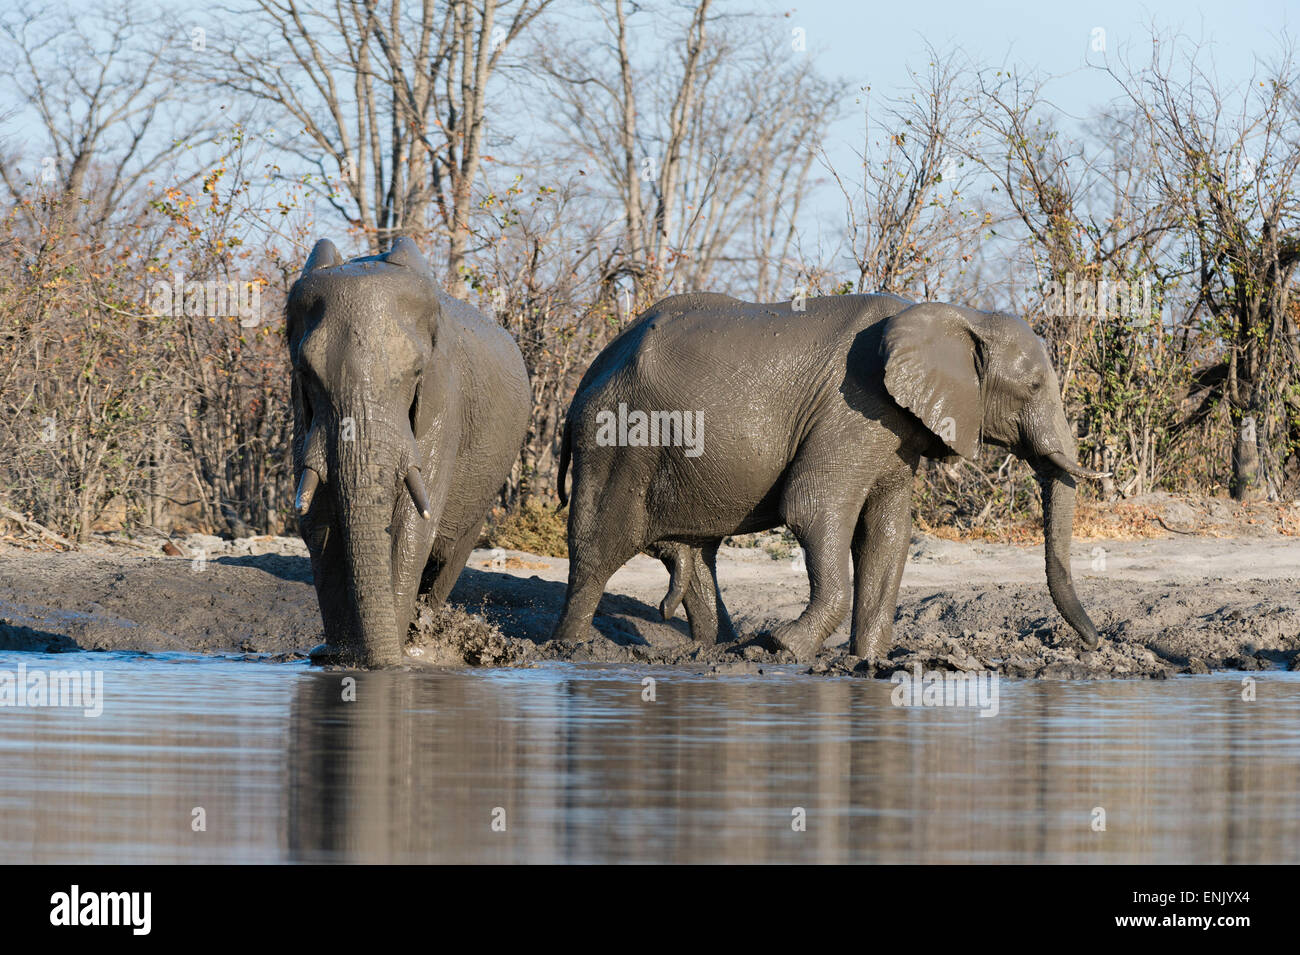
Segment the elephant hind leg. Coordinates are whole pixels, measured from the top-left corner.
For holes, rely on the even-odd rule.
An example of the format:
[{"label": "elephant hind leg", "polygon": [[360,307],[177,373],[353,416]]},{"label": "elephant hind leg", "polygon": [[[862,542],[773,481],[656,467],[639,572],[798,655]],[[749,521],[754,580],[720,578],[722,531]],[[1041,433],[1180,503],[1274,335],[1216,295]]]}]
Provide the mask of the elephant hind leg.
[{"label": "elephant hind leg", "polygon": [[671,620],[675,615],[684,598],[694,572],[693,549],[689,544],[673,541],[662,541],[650,544],[646,549],[647,553],[660,560],[668,571],[670,576],[669,588],[661,602],[659,609],[664,620]]},{"label": "elephant hind leg", "polygon": [[726,608],[722,602],[716,576],[716,555],[722,539],[715,539],[700,547],[677,541],[662,541],[649,545],[647,552],[661,560],[670,573],[670,588],[659,606],[664,620],[672,620],[679,605],[684,603],[692,637],[695,641],[708,645],[736,640],[737,636]]},{"label": "elephant hind leg", "polygon": [[689,582],[685,591],[684,602],[693,639],[705,645],[735,642],[738,638],[728,612],[722,600],[716,572],[716,559],[721,540],[713,540],[699,548],[691,547],[689,556],[692,566]]},{"label": "elephant hind leg", "polygon": [[620,567],[643,549],[644,543],[638,536],[634,537],[630,528],[621,528],[619,533],[606,532],[575,539],[571,531],[569,545],[569,575],[564,607],[559,621],[552,635],[552,639],[575,641],[588,639],[595,612],[609,579]]}]

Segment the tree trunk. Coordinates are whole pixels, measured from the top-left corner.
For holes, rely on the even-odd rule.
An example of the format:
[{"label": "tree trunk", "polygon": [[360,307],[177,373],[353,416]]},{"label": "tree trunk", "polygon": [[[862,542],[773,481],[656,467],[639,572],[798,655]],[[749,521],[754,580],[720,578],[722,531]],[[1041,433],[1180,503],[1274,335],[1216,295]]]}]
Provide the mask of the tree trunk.
[{"label": "tree trunk", "polygon": [[1239,502],[1253,502],[1265,499],[1266,491],[1260,478],[1260,460],[1257,430],[1257,420],[1254,414],[1242,413],[1236,425],[1232,456],[1232,497]]}]

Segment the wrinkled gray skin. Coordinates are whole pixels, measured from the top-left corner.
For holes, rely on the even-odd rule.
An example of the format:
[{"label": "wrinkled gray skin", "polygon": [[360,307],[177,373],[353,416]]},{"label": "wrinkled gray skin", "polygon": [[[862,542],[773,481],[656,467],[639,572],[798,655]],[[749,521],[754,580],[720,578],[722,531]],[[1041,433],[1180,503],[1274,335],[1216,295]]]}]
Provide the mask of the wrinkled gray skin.
[{"label": "wrinkled gray skin", "polygon": [[400,237],[387,254],[343,261],[332,242],[319,241],[288,298],[288,341],[293,370],[294,460],[300,531],[309,549],[326,642],[311,653],[314,662],[369,667],[399,664],[418,592],[428,592],[438,604],[446,598],[477,539],[485,515],[517,456],[527,425],[531,393],[521,353],[509,333],[465,303],[443,293],[414,242]]},{"label": "wrinkled gray skin", "polygon": [[[800,313],[789,304],[752,304],[716,294],[673,296],[654,305],[601,353],[581,381],[569,411],[561,454],[560,497],[570,459],[574,473],[568,532],[570,572],[565,608],[554,636],[576,640],[586,633],[611,573],[642,549],[663,560],[673,579],[660,611],[669,618],[684,601],[694,639],[707,643],[736,638],[716,581],[716,553],[722,537],[788,525],[804,549],[812,596],[802,616],[773,632],[775,642],[806,661],[852,609],[851,651],[864,658],[877,659],[890,649],[899,584],[910,540],[912,482],[921,457],[975,456],[981,441],[1008,448],[1034,466],[1042,488],[1047,580],[1056,607],[1089,647],[1098,644],[1098,633],[1077,599],[1068,565],[1077,477],[1101,476],[1075,464],[1076,448],[1045,346],[1021,318],[937,303],[918,304],[887,294],[810,298]],[[692,411],[703,414],[703,455],[688,458],[681,447],[603,447],[596,444],[597,414],[620,404],[646,411]]]}]

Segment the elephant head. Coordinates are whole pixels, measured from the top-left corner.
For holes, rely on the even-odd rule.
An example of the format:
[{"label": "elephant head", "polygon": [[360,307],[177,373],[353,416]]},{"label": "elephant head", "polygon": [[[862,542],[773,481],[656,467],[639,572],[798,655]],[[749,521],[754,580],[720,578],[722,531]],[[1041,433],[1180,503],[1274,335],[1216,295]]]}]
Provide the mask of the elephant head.
[{"label": "elephant head", "polygon": [[294,465],[299,484],[295,503],[303,535],[310,549],[330,660],[375,667],[401,661],[405,628],[395,595],[399,577],[412,562],[398,560],[398,550],[411,550],[410,534],[398,531],[431,520],[430,501],[420,469],[421,449],[431,446],[426,433],[437,419],[436,382],[429,381],[440,313],[434,276],[412,240],[400,237],[385,255],[343,261],[332,242],[319,240],[287,299],[287,330],[292,369],[294,420]]},{"label": "elephant head", "polygon": [[894,400],[921,420],[932,439],[926,455],[975,457],[981,441],[1007,448],[1033,466],[1041,485],[1047,583],[1057,610],[1090,648],[1098,645],[1098,633],[1075,593],[1069,562],[1077,478],[1098,478],[1106,476],[1077,465],[1075,440],[1064,411],[1059,384],[1045,346],[1024,320],[1014,316],[934,303],[922,303],[906,309],[887,321],[880,341],[887,389]]}]

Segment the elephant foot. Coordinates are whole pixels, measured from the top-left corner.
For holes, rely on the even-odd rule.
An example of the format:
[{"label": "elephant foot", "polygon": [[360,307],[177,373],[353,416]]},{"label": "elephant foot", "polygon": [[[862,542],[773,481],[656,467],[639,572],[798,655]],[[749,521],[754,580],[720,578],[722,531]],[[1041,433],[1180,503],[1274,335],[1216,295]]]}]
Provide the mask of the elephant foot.
[{"label": "elephant foot", "polygon": [[779,627],[771,633],[771,639],[778,647],[793,653],[799,663],[809,662],[814,658],[821,647],[823,640],[810,633],[796,621]]},{"label": "elephant foot", "polygon": [[868,661],[874,665],[882,661],[886,657],[890,647],[884,639],[878,638],[870,641],[856,640],[851,641],[850,650],[852,655],[860,658],[864,661]]},{"label": "elephant foot", "polygon": [[583,643],[599,637],[603,636],[593,623],[589,623],[581,627],[576,626],[570,623],[562,622],[551,631],[547,638],[547,642],[561,642],[571,644]]},{"label": "elephant foot", "polygon": [[356,669],[376,669],[399,665],[403,662],[400,655],[394,657],[389,654],[369,654],[360,648],[323,643],[313,648],[309,653],[309,659],[312,665],[324,667],[336,667]]},{"label": "elephant foot", "polygon": [[719,642],[717,638],[716,632],[699,635],[692,629],[691,634],[692,641],[702,647],[712,647],[718,645]]},{"label": "elephant foot", "polygon": [[722,621],[712,620],[702,623],[694,619],[690,619],[690,633],[693,640],[703,646],[712,646],[738,643],[740,638],[729,618]]},{"label": "elephant foot", "polygon": [[733,644],[740,642],[740,637],[728,615],[720,620],[715,642],[718,644]]},{"label": "elephant foot", "polygon": [[312,648],[308,654],[311,665],[326,667],[345,667],[353,665],[353,655],[327,643],[322,643]]}]

